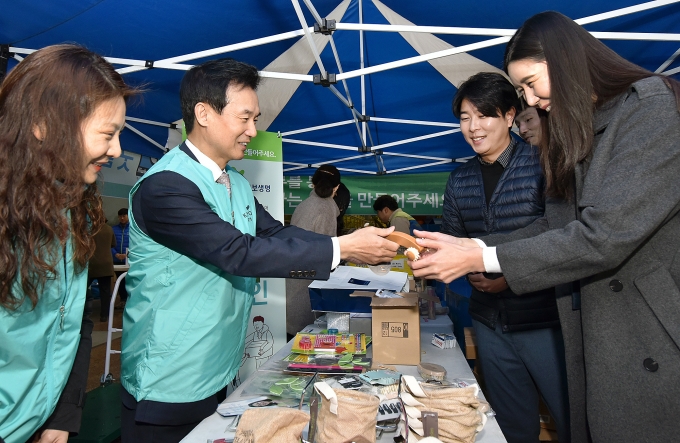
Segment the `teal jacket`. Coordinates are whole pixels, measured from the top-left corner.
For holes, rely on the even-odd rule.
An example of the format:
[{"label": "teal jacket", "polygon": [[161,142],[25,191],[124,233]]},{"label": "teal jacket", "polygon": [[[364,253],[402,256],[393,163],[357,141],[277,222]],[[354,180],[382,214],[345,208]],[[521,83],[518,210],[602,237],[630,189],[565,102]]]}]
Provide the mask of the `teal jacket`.
[{"label": "teal jacket", "polygon": [[[87,268],[78,274],[74,269],[72,244],[69,239],[57,267],[55,278],[47,281],[34,310],[28,299],[14,312],[0,307],[0,436],[8,443],[22,443],[29,439],[34,432],[40,428],[53,413],[71,372],[79,343],[86,295]],[[21,283],[17,279],[13,286],[14,293],[21,293]]]},{"label": "teal jacket", "polygon": [[255,213],[250,217],[233,217],[233,213],[243,214],[256,206],[249,183],[234,169],[227,165],[232,187],[231,199],[225,186],[215,182],[211,172],[179,149],[174,149],[167,154],[147,172],[130,192],[130,268],[126,279],[129,296],[124,315],[121,364],[123,386],[137,401],[148,400],[169,403],[183,403],[201,400],[212,395],[228,384],[238,372],[252,304],[255,278],[231,275],[209,264],[197,262],[154,241],[140,229],[134,218],[132,197],[144,180],[160,171],[172,171],[190,180],[198,186],[204,199],[217,214],[245,234],[255,235],[256,227]]}]

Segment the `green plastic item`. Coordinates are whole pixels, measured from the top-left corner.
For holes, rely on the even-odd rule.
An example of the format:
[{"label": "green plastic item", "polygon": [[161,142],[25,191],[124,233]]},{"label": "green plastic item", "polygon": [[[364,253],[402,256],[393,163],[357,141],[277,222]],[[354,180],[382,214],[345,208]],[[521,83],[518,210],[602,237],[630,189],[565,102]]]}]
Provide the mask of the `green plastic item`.
[{"label": "green plastic item", "polygon": [[347,364],[353,361],[353,355],[351,354],[344,354],[338,361],[339,365]]},{"label": "green plastic item", "polygon": [[282,386],[274,385],[269,388],[269,392],[274,395],[279,396],[283,393],[284,388]]},{"label": "green plastic item", "polygon": [[275,382],[276,385],[289,385],[297,381],[299,379],[296,377],[289,377]]}]

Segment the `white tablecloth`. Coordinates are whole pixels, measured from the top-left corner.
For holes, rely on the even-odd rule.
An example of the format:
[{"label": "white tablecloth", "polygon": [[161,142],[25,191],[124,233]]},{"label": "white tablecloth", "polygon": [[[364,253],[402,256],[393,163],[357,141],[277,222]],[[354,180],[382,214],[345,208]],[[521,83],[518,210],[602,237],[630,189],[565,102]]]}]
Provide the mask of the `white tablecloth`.
[{"label": "white tablecloth", "polygon": [[[452,324],[448,316],[441,315],[435,320],[421,320],[421,361],[439,364],[447,370],[447,379],[461,379],[472,383],[476,381],[461,350],[457,345],[452,349],[441,349],[431,344],[432,333],[439,332],[452,333]],[[209,439],[228,438],[233,437],[234,433],[225,431],[229,424],[234,420],[230,417],[226,418],[214,413],[203,421],[188,435],[181,441],[185,443],[206,443]],[[263,365],[228,396],[227,401],[242,400],[241,393],[257,375],[259,371],[268,370],[277,370],[280,366],[280,360],[284,358],[290,353],[291,343],[289,342],[280,349],[267,363]],[[475,440],[479,443],[505,443],[506,441],[495,419],[489,419],[485,427]],[[397,370],[404,374],[419,377],[416,366],[402,365],[397,365]],[[370,330],[370,326],[353,323],[370,322],[370,318],[356,319],[352,318],[352,329]],[[377,442],[392,442],[395,434],[385,432]],[[310,330],[309,326],[305,331]]]}]

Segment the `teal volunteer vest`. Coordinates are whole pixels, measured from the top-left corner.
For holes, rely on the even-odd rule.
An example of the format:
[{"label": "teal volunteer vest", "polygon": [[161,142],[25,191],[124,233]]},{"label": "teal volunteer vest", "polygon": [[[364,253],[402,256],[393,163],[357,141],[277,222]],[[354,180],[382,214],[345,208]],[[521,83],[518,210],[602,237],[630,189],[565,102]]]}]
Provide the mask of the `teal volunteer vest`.
[{"label": "teal volunteer vest", "polygon": [[198,186],[206,203],[224,220],[232,224],[244,234],[256,235],[255,204],[250,185],[237,171],[227,165],[232,188],[231,199],[225,186],[215,182],[211,171],[177,148],[163,156],[130,191],[130,236],[129,269],[125,284],[129,294],[124,315],[121,364],[122,385],[137,401],[148,400],[169,403],[181,403],[197,401],[211,396],[229,383],[239,370],[253,298],[255,279],[231,275],[211,265],[193,260],[157,243],[139,229],[133,215],[133,196],[143,181],[154,174],[163,171],[173,171],[183,176]]},{"label": "teal volunteer vest", "polygon": [[[76,275],[73,260],[73,247],[70,238],[56,268],[57,276],[47,281],[34,310],[28,299],[14,312],[0,307],[0,436],[8,443],[24,443],[52,414],[69,377],[79,345],[84,306],[86,298],[87,269]],[[21,293],[21,283],[17,279],[13,285],[13,292]]]}]

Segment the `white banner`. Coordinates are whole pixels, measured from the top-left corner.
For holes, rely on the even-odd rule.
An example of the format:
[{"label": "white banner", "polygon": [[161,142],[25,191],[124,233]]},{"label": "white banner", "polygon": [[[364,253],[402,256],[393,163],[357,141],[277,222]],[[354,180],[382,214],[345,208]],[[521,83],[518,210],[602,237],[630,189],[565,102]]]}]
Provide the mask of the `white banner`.
[{"label": "white banner", "polygon": [[[285,290],[285,279],[278,278],[260,278],[256,286],[254,306],[252,308],[250,323],[240,370],[232,385],[236,387],[265,362],[286,343]],[[284,215],[282,140],[274,133],[258,131],[258,136],[253,139],[249,145],[243,160],[229,162],[229,164],[243,174],[250,184],[255,197],[273,217],[283,223]]]}]

